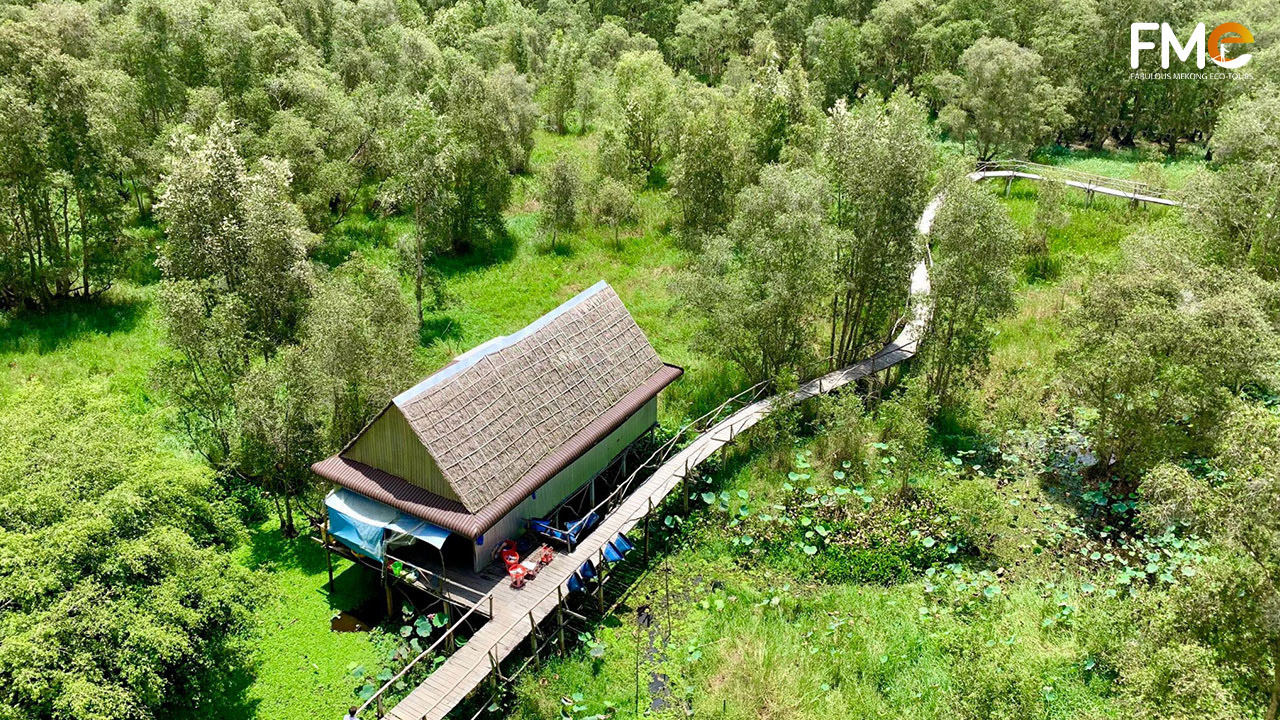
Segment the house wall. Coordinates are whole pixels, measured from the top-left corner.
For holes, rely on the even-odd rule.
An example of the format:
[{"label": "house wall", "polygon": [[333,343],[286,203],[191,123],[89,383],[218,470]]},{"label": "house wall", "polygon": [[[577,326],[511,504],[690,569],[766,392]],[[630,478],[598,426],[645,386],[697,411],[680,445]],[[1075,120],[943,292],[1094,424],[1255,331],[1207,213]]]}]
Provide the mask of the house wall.
[{"label": "house wall", "polygon": [[504,540],[517,537],[524,529],[526,520],[542,517],[607,466],[615,457],[647,431],[657,420],[657,398],[655,397],[635,412],[620,426],[543,485],[534,495],[526,499],[483,534],[483,543],[475,545],[475,570],[479,571],[492,560],[493,552]]},{"label": "house wall", "polygon": [[395,475],[445,498],[459,500],[458,496],[445,480],[436,463],[397,407],[393,405],[385,410],[355,441],[342,455],[350,459]]}]

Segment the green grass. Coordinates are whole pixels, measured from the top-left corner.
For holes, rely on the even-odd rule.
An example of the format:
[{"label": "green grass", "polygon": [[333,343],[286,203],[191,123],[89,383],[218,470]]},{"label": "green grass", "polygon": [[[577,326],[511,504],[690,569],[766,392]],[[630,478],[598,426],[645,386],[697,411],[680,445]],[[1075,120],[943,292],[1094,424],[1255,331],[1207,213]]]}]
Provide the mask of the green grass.
[{"label": "green grass", "polygon": [[307,538],[283,539],[273,519],[250,531],[248,542],[235,551],[235,557],[246,566],[261,573],[266,580],[268,600],[257,612],[258,626],[247,642],[251,660],[239,686],[230,689],[203,717],[221,720],[264,718],[284,720],[309,720],[339,715],[349,704],[358,704],[354,694],[356,682],[347,670],[351,664],[377,665],[380,655],[374,634],[366,633],[343,633],[330,631],[330,622],[336,611],[354,609],[381,590],[375,572],[340,558],[334,557],[335,591],[330,595],[325,554],[321,547]]},{"label": "green grass", "polygon": [[1143,162],[1153,162],[1159,165],[1169,188],[1175,190],[1183,188],[1193,173],[1203,165],[1203,148],[1187,147],[1181,148],[1177,158],[1169,158],[1159,149],[1151,147],[1141,149],[1092,151],[1088,150],[1055,148],[1055,152],[1046,156],[1038,156],[1033,159],[1046,164],[1057,165],[1074,170],[1121,179],[1138,179],[1137,174],[1138,165]]}]

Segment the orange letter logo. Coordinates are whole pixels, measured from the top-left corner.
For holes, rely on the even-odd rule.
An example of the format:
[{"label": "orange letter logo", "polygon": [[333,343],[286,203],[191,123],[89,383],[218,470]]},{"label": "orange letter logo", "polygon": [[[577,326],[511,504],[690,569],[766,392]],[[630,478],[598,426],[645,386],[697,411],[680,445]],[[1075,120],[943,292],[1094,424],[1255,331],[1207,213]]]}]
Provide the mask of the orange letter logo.
[{"label": "orange letter logo", "polygon": [[[1222,46],[1229,43],[1253,43],[1254,39],[1250,31],[1240,23],[1234,22],[1228,22],[1215,27],[1209,35],[1207,42],[1207,49],[1213,62],[1221,67],[1232,69],[1241,67],[1251,60],[1251,54],[1245,54],[1233,59],[1227,59]],[[1230,34],[1234,37],[1223,37]]]}]

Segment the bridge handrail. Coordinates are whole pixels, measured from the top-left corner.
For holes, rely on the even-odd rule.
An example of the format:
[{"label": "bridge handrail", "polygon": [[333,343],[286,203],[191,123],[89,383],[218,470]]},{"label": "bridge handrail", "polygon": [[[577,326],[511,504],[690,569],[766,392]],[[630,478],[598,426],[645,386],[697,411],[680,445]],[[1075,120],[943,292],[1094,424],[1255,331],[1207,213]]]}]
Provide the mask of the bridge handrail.
[{"label": "bridge handrail", "polygon": [[1176,194],[1165,188],[1156,187],[1141,181],[1102,175],[1060,166],[1042,164],[1024,160],[1005,159],[980,162],[977,168],[978,172],[1003,171],[1023,172],[1050,179],[1061,178],[1073,180],[1097,187],[1105,187],[1136,195],[1144,195],[1169,200],[1176,200]]}]

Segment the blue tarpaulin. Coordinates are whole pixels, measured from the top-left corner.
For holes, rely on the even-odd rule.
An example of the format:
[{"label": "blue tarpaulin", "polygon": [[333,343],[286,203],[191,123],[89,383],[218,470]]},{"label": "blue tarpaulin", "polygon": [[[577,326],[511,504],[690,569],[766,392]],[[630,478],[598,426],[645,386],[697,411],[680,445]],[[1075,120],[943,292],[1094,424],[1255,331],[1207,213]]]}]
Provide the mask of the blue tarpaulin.
[{"label": "blue tarpaulin", "polygon": [[381,562],[385,557],[387,544],[410,538],[419,539],[440,549],[450,533],[446,530],[354,492],[344,489],[339,489],[330,493],[325,500],[329,518],[329,532],[350,548]]}]

